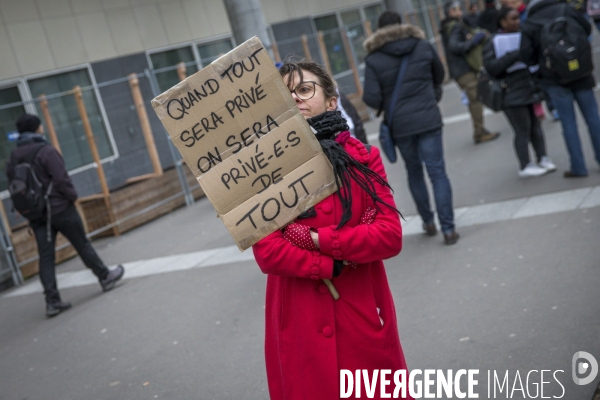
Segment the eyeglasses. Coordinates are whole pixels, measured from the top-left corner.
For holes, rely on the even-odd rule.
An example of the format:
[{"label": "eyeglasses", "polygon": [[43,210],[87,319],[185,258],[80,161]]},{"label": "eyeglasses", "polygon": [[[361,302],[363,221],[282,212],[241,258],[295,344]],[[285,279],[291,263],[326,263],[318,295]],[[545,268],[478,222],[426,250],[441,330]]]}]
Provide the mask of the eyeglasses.
[{"label": "eyeglasses", "polygon": [[316,86],[324,87],[318,83],[314,81],[305,81],[297,85],[295,89],[291,90],[290,93],[296,94],[297,97],[302,100],[308,100],[315,96],[316,90]]}]

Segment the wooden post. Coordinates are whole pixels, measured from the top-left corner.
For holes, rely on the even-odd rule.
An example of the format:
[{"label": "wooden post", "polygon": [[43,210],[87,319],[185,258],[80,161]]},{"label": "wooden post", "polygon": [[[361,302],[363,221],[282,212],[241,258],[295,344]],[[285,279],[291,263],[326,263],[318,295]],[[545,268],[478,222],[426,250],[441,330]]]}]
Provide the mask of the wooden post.
[{"label": "wooden post", "polygon": [[129,75],[129,82],[135,106],[137,110],[140,123],[154,172],[155,176],[161,176],[163,173],[152,132],[139,85],[139,81],[136,74],[134,73]]},{"label": "wooden post", "polygon": [[441,22],[442,21],[445,19],[445,15],[443,7],[443,5],[438,5],[438,14],[440,18]]},{"label": "wooden post", "polygon": [[271,47],[275,61],[277,62],[281,62],[281,59],[277,44],[275,42],[271,42]]},{"label": "wooden post", "polygon": [[177,67],[177,71],[179,80],[182,81],[186,79],[187,77],[187,69],[184,62],[180,62]]},{"label": "wooden post", "polygon": [[110,192],[107,184],[106,179],[101,161],[95,141],[83,99],[81,87],[78,85],[73,88],[74,94],[83,126],[92,156],[95,163],[97,172],[101,186],[104,199],[108,214],[109,214],[110,221],[113,226],[113,233],[118,236],[119,232],[115,222],[110,200]]},{"label": "wooden post", "polygon": [[311,55],[309,46],[308,41],[307,35],[305,34],[304,33],[301,37],[302,44],[306,60],[312,60],[312,56]]},{"label": "wooden post", "polygon": [[[364,23],[364,26],[366,37],[370,37],[371,36],[373,32],[372,29],[371,22],[370,20],[366,20]],[[406,24],[406,21],[405,22]]]},{"label": "wooden post", "polygon": [[354,78],[355,84],[357,88],[357,92],[361,98],[363,93],[362,86],[360,81],[360,77],[358,71],[349,39],[347,35],[347,32],[345,28],[341,28],[341,33],[344,46],[347,56]]},{"label": "wooden post", "polygon": [[45,94],[41,94],[38,98],[40,99],[40,106],[46,122],[46,127],[51,141],[53,146],[58,152],[62,154],[59,143],[50,113],[49,114],[48,103]]},{"label": "wooden post", "polygon": [[322,31],[318,31],[318,41],[321,54],[323,62],[327,71],[330,76],[334,76],[333,75],[331,71],[331,68],[327,51],[324,40],[324,36]]},{"label": "wooden post", "polygon": [[432,30],[433,37],[435,38],[438,36],[436,32],[436,27],[437,25],[433,8],[433,6],[431,6],[427,8],[430,21]]}]

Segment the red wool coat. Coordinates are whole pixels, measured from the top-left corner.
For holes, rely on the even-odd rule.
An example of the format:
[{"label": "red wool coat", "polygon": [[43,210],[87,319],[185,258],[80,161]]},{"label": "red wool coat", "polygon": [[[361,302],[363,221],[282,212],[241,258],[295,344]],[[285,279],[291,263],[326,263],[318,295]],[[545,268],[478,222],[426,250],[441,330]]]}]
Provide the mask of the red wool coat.
[{"label": "red wool coat", "polygon": [[[268,383],[271,400],[330,400],[340,398],[340,368],[349,370],[368,369],[371,377],[373,369],[407,370],[399,339],[395,309],[382,260],[398,255],[402,246],[402,233],[398,213],[380,205],[373,224],[359,224],[361,216],[369,206],[373,207],[372,199],[352,181],[352,218],[342,229],[336,230],[342,214],[342,206],[336,194],[330,196],[315,206],[316,216],[295,221],[318,229],[320,251],[308,251],[295,246],[283,238],[282,231],[276,231],[253,246],[254,256],[261,270],[267,275],[265,352]],[[343,145],[347,152],[387,180],[379,150],[374,146],[369,151],[356,139],[350,138]],[[321,279],[332,278],[334,258],[357,262],[357,267],[346,266],[340,275],[331,280],[341,296],[336,302]],[[377,195],[389,205],[395,204],[389,189],[376,184]],[[363,383],[360,398],[367,398]],[[393,393],[393,377],[391,387],[387,387],[387,393]],[[377,386],[374,398],[379,398],[380,390]]]}]

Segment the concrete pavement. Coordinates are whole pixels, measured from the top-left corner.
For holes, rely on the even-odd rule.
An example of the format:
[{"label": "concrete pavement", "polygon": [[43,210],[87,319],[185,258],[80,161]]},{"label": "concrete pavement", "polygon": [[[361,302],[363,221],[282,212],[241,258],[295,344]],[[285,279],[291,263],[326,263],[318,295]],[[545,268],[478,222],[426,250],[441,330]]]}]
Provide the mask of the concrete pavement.
[{"label": "concrete pavement", "polygon": [[[453,187],[457,221],[462,238],[456,246],[443,246],[441,236],[428,238],[419,233],[419,221],[406,184],[403,165],[385,165],[399,207],[406,218],[403,253],[385,263],[395,299],[402,342],[410,369],[479,369],[479,398],[509,398],[509,394],[487,396],[487,371],[507,375],[512,389],[519,371],[524,385],[527,371],[552,370],[561,385],[549,375],[532,374],[528,387],[533,396],[534,382],[546,381],[544,395],[572,399],[591,399],[600,378],[582,387],[571,380],[571,360],[574,353],[585,350],[600,360],[600,246],[600,171],[592,156],[586,129],[581,130],[590,177],[567,181],[561,174],[569,166],[558,123],[544,121],[548,150],[560,171],[537,179],[517,179],[517,161],[512,149],[512,133],[502,113],[485,116],[488,128],[503,132],[497,141],[476,146],[472,144],[470,121],[461,116],[467,111],[460,103],[456,86],[447,85],[441,106],[446,122],[444,137],[447,167]],[[58,266],[62,296],[75,304],[71,310],[49,320],[44,317],[43,300],[36,280],[0,294],[0,399],[268,399],[262,348],[265,279],[254,262],[250,251],[240,253],[205,198],[189,208],[182,209],[117,238],[104,238],[93,243],[107,264],[126,263],[126,279],[114,290],[104,295],[77,258]],[[377,121],[367,124],[368,133],[376,132]],[[518,389],[511,398],[524,398]]]}]

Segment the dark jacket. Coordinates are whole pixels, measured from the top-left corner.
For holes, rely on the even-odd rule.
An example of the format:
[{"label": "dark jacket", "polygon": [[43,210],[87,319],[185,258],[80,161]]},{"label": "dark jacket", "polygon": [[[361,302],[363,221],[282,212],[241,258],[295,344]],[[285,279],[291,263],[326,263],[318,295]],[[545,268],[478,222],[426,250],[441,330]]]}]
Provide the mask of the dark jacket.
[{"label": "dark jacket", "polygon": [[[553,85],[559,85],[552,78],[551,74],[546,67],[542,59],[540,38],[540,34],[543,26],[558,17],[563,16],[571,18],[578,22],[584,29],[588,37],[591,32],[591,26],[583,14],[570,6],[565,7],[566,3],[553,0],[532,0],[527,9],[528,16],[522,27],[521,51],[520,60],[529,65],[534,65],[539,64],[540,68],[539,72],[543,83]],[[595,87],[595,81],[593,76],[590,72],[590,75],[578,80],[562,86],[575,90],[588,89]]]},{"label": "dark jacket", "polygon": [[504,109],[512,107],[521,106],[539,102],[543,99],[541,88],[537,79],[530,73],[528,68],[521,69],[507,74],[507,69],[519,60],[519,51],[517,50],[506,54],[500,58],[496,58],[493,42],[493,38],[486,43],[483,52],[483,59],[484,67],[492,77],[504,80],[506,87],[502,105]]},{"label": "dark jacket", "polygon": [[486,30],[491,33],[496,32],[497,28],[497,20],[498,10],[493,5],[489,8],[486,4],[486,8],[480,13],[479,17],[478,26],[481,28]]},{"label": "dark jacket", "polygon": [[454,18],[447,18],[441,22],[441,26],[440,30],[446,55],[446,59],[449,71],[450,77],[456,80],[465,74],[473,71],[469,66],[465,57],[471,49],[477,45],[473,43],[470,30],[468,26]]},{"label": "dark jacket", "polygon": [[472,28],[478,28],[479,26],[479,13],[473,14],[470,13],[466,15],[463,18],[464,23],[471,27]]},{"label": "dark jacket", "polygon": [[17,148],[14,149],[8,162],[6,171],[9,182],[14,176],[14,167],[19,159],[24,158],[40,143],[47,144],[39,150],[32,164],[35,172],[43,187],[47,188],[52,181],[53,185],[50,195],[50,204],[53,216],[67,209],[77,198],[77,193],[69,176],[66,169],[63,158],[55,148],[48,144],[43,136],[35,133],[25,132],[20,135],[17,144]]},{"label": "dark jacket", "polygon": [[366,65],[363,100],[366,104],[375,109],[387,110],[389,106],[403,57],[410,56],[409,61],[407,65],[398,100],[392,117],[392,130],[394,137],[406,136],[428,132],[441,128],[442,120],[437,104],[437,100],[441,95],[441,87],[444,77],[444,68],[431,44],[426,40],[423,31],[417,27],[405,24],[398,24],[379,29],[363,43],[368,54],[365,60]]}]

